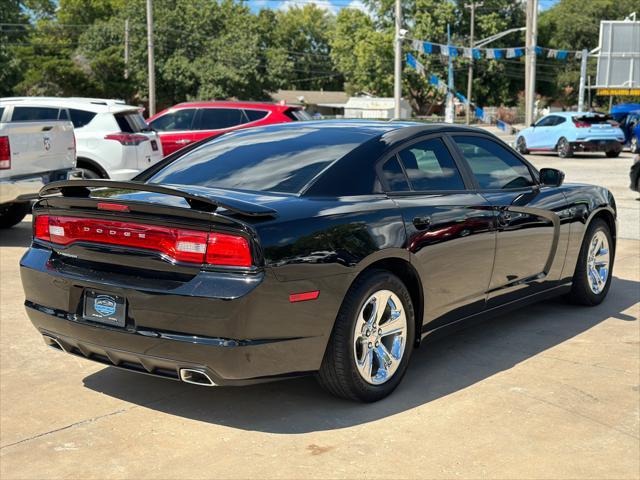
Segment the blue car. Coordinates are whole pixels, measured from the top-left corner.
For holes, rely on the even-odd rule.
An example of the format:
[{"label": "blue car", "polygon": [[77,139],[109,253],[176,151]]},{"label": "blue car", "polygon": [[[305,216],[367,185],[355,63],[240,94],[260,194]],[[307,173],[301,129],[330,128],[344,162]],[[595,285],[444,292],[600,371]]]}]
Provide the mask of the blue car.
[{"label": "blue car", "polygon": [[518,133],[516,139],[515,144],[518,151],[523,154],[539,151],[556,151],[561,158],[571,157],[574,152],[586,152],[601,151],[611,158],[619,156],[625,141],[624,133],[610,115],[598,113],[576,112],[558,112],[543,117],[536,123]]},{"label": "blue car", "polygon": [[629,147],[632,153],[640,153],[640,147],[639,143],[640,135],[640,110],[634,110],[636,111],[627,112],[621,120],[619,120],[620,126],[625,135],[625,142]]}]

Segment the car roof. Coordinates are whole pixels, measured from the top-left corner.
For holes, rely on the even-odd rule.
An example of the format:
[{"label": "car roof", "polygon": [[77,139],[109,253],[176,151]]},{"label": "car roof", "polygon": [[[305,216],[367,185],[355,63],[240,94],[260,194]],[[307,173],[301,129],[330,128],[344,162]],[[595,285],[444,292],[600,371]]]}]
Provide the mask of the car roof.
[{"label": "car roof", "polygon": [[299,106],[295,106],[277,103],[269,102],[237,101],[205,101],[183,102],[168,108],[167,110],[185,108],[204,108],[209,107],[240,108],[259,108],[273,110],[278,110],[292,108],[300,108]]},{"label": "car roof", "polygon": [[131,110],[139,110],[142,108],[136,106],[128,105],[122,100],[79,97],[6,97],[0,99],[0,105],[17,105],[40,106],[50,106],[60,108],[74,108],[99,113],[114,113]]}]

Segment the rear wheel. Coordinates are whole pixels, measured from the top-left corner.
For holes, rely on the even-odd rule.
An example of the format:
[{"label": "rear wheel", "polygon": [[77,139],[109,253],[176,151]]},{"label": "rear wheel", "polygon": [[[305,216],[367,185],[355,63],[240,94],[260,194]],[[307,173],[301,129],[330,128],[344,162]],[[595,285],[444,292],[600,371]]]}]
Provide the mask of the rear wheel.
[{"label": "rear wheel", "polygon": [[607,295],[611,281],[611,269],[613,265],[614,247],[609,226],[604,220],[597,218],[591,222],[585,235],[573,278],[572,289],[569,296],[574,303],[591,306],[600,304]]},{"label": "rear wheel", "polygon": [[22,221],[26,215],[31,212],[31,203],[15,203],[4,207],[0,207],[0,228],[4,229],[13,227]]},{"label": "rear wheel", "polygon": [[630,149],[632,153],[640,153],[640,147],[638,138],[635,134],[631,137],[630,144]]},{"label": "rear wheel", "polygon": [[619,151],[611,150],[605,152],[606,157],[611,158],[618,158],[621,152]]},{"label": "rear wheel", "polygon": [[403,282],[393,274],[382,270],[373,270],[356,281],[346,295],[337,317],[318,377],[322,386],[331,393],[347,399],[368,402],[380,400],[390,394],[400,382],[406,370],[414,343],[415,333],[414,311],[410,296]]},{"label": "rear wheel", "polygon": [[516,144],[517,148],[517,150],[520,154],[525,155],[529,153],[529,151],[527,148],[526,142],[525,138],[521,136],[522,137],[519,137]]},{"label": "rear wheel", "polygon": [[559,157],[564,158],[569,158],[573,156],[573,152],[570,144],[566,138],[562,137],[561,137],[558,142],[557,146],[557,150]]},{"label": "rear wheel", "polygon": [[82,173],[82,178],[87,179],[100,179],[102,178],[100,174],[93,170],[86,168],[79,168],[79,169]]}]

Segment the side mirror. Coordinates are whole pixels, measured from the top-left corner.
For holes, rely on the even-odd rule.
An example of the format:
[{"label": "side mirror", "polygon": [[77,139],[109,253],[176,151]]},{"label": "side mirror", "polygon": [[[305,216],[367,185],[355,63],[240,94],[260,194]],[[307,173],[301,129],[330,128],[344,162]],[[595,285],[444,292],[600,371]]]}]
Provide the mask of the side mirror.
[{"label": "side mirror", "polygon": [[540,181],[542,185],[547,186],[553,186],[558,187],[563,183],[565,176],[564,172],[557,169],[551,168],[542,168],[540,171]]}]

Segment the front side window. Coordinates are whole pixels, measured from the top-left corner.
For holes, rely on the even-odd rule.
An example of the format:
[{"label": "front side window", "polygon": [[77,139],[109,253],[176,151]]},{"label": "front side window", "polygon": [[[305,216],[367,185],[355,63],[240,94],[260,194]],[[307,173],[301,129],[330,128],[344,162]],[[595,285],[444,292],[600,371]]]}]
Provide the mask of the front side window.
[{"label": "front side window", "polygon": [[481,189],[509,189],[530,187],[535,184],[529,168],[518,157],[499,144],[491,140],[476,136],[453,136],[455,141],[468,163]]},{"label": "front side window", "polygon": [[27,107],[17,106],[13,108],[12,122],[35,121],[48,121],[57,120],[59,115],[59,108],[43,107]]},{"label": "front side window", "polygon": [[200,117],[198,130],[215,130],[229,128],[245,123],[246,121],[242,110],[230,108],[204,108],[200,110]]},{"label": "front side window", "polygon": [[157,131],[163,132],[164,131],[187,131],[192,130],[194,117],[197,109],[178,109],[180,110],[171,111],[164,115],[154,120],[150,123],[150,126]]},{"label": "front side window", "polygon": [[418,191],[433,191],[464,190],[465,186],[461,175],[453,159],[446,146],[441,139],[435,138],[429,140],[421,141],[402,151],[398,154],[403,164],[413,190]]},{"label": "front side window", "polygon": [[538,121],[535,125],[535,127],[544,127],[553,126],[554,124],[554,116],[547,116]]}]

